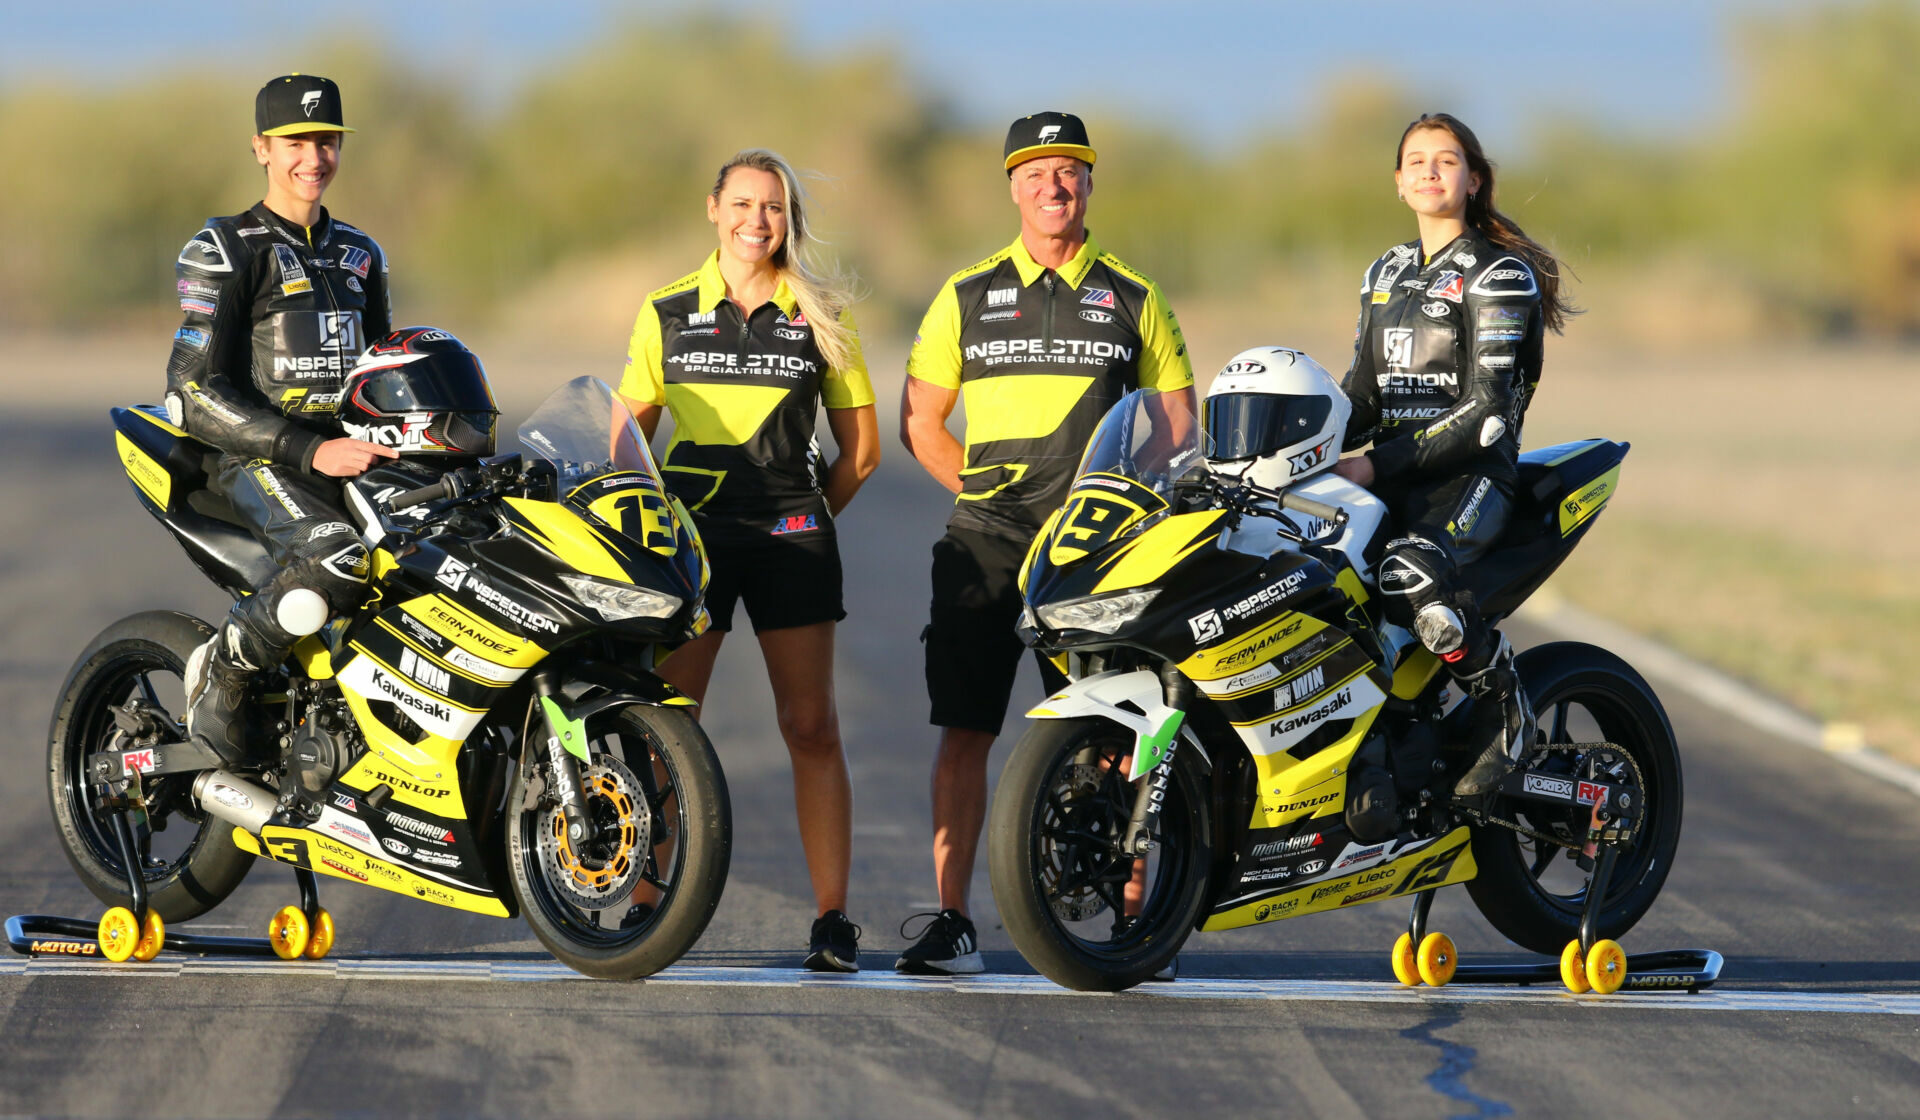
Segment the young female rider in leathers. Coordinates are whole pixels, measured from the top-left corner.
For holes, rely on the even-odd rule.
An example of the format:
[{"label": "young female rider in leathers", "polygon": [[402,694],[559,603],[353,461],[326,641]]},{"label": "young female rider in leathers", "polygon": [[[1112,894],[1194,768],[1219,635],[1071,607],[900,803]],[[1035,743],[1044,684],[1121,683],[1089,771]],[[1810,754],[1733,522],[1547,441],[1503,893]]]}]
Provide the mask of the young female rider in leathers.
[{"label": "young female rider in leathers", "polygon": [[1484,625],[1473,597],[1459,582],[1459,569],[1485,552],[1509,518],[1522,419],[1541,372],[1544,329],[1560,330],[1573,310],[1560,291],[1559,262],[1494,206],[1495,173],[1472,131],[1450,114],[1426,114],[1410,124],[1400,140],[1394,177],[1399,194],[1418,219],[1419,238],[1389,250],[1368,268],[1363,282],[1353,364],[1343,386],[1353,405],[1344,448],[1374,445],[1365,455],[1345,458],[1333,469],[1385,500],[1397,531],[1377,570],[1387,620],[1411,629],[1476,700],[1469,743],[1482,753],[1456,783],[1457,796],[1478,796],[1494,790],[1532,734],[1531,717],[1511,666],[1511,646]]},{"label": "young female rider in leathers", "polygon": [[[696,701],[703,701],[718,652],[740,602],[754,625],[772,687],[779,729],[791,755],[799,826],[819,913],[811,931],[807,968],[856,972],[858,930],[845,915],[851,848],[851,784],[839,733],[832,681],[834,625],[845,616],[834,520],[877,465],[880,451],[872,392],[844,284],[811,266],[806,201],[792,168],[775,153],[756,149],[740,152],[722,167],[705,205],[720,245],[698,270],[650,294],[637,319],[620,392],[650,439],[664,407],[674,418],[674,432],[662,465],[668,488],[692,511],[709,554],[712,576],[706,601],[712,629],[673,653],[659,674]],[[823,403],[840,454],[827,466],[815,438],[816,408]]]}]

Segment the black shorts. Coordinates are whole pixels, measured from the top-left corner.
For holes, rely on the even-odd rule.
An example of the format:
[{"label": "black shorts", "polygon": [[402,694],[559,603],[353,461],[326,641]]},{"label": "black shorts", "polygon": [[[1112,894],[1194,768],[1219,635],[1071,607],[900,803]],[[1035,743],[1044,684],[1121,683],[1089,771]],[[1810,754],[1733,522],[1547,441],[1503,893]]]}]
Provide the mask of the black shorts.
[{"label": "black shorts", "polygon": [[[1027,553],[1028,543],[952,527],[933,549],[931,622],[923,633],[927,685],[931,702],[930,722],[936,726],[1000,734],[1024,646],[1014,630],[1023,604],[1018,585],[1019,568]],[[1051,693],[1067,681],[1048,659],[1036,653],[1044,687]]]},{"label": "black shorts", "polygon": [[817,533],[793,539],[777,538],[745,544],[728,542],[724,538],[707,543],[711,577],[705,600],[715,630],[730,631],[736,602],[743,603],[755,633],[844,620],[841,561],[834,533]]}]

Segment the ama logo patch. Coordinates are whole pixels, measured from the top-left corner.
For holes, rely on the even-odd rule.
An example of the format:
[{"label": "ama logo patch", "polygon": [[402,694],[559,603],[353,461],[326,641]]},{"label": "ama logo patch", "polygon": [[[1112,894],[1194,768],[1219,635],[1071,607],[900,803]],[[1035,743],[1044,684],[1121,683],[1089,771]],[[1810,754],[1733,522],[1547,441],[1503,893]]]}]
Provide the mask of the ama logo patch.
[{"label": "ama logo patch", "polygon": [[1082,304],[1111,309],[1115,306],[1114,293],[1110,290],[1094,288],[1088,288],[1081,301]]},{"label": "ama logo patch", "polygon": [[817,515],[804,515],[779,518],[771,531],[773,535],[781,535],[815,530],[819,528]]}]

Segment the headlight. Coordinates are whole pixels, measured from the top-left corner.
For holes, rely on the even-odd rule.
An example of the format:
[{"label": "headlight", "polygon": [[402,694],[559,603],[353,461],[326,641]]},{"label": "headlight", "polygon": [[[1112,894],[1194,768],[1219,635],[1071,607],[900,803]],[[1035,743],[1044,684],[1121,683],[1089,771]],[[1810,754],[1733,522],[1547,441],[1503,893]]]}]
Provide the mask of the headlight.
[{"label": "headlight", "polygon": [[1050,629],[1081,629],[1110,635],[1138,617],[1160,592],[1156,587],[1046,605],[1037,609],[1036,614],[1040,622]]},{"label": "headlight", "polygon": [[669,618],[682,607],[682,599],[643,588],[619,585],[582,575],[562,574],[560,579],[576,597],[599,613],[607,622],[635,618]]}]

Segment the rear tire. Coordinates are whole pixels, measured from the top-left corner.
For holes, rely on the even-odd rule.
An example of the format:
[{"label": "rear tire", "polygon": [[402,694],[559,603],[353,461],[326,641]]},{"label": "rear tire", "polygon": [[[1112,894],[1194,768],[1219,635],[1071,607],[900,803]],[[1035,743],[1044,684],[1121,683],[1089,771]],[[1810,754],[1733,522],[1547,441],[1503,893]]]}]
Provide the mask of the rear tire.
[{"label": "rear tire", "polygon": [[[1564,641],[1535,647],[1520,654],[1515,664],[1542,731],[1552,741],[1585,742],[1592,734],[1575,732],[1565,739],[1552,739],[1553,734],[1569,735],[1568,722],[1583,713],[1604,740],[1620,746],[1632,756],[1647,784],[1640,797],[1644,815],[1636,841],[1619,855],[1598,924],[1597,937],[1618,940],[1639,921],[1656,900],[1676,856],[1684,803],[1681,764],[1673,731],[1656,693],[1630,665],[1604,648]],[[1569,941],[1577,939],[1587,891],[1578,883],[1553,884],[1542,881],[1557,872],[1564,850],[1530,840],[1505,828],[1476,828],[1471,839],[1479,874],[1465,885],[1479,910],[1500,933],[1525,949],[1544,954],[1559,954]],[[1556,825],[1584,837],[1586,812],[1543,808],[1534,802],[1495,801],[1495,812],[1542,829]]]},{"label": "rear tire", "polygon": [[1001,774],[992,807],[989,860],[994,898],[1014,945],[1032,966],[1059,985],[1082,991],[1121,991],[1142,983],[1171,963],[1196,925],[1204,903],[1211,862],[1206,787],[1191,762],[1192,748],[1176,756],[1156,850],[1148,857],[1141,913],[1130,923],[1116,921],[1131,861],[1114,851],[1107,839],[1126,827],[1132,813],[1135,787],[1118,770],[1135,745],[1133,733],[1103,718],[1036,721],[1019,741]]},{"label": "rear tire", "polygon": [[[110,709],[138,694],[158,703],[164,720],[184,715],[183,690],[177,682],[191,653],[213,635],[213,629],[197,618],[176,612],[156,611],[131,616],[108,627],[82,651],[60,691],[50,729],[47,770],[50,805],[65,854],[84,887],[108,906],[131,907],[127,875],[111,818],[92,811],[94,788],[84,777],[86,755],[104,749],[115,728]],[[150,907],[169,923],[183,922],[211,910],[240,884],[255,858],[233,845],[230,826],[196,809],[188,792],[196,774],[183,772],[152,779],[147,788],[149,804],[159,819],[191,831],[183,846],[167,855],[149,855],[144,874]]]},{"label": "rear tire", "polygon": [[[665,860],[654,854],[652,872],[661,890],[652,911],[629,928],[607,928],[608,917],[616,921],[629,910],[625,898],[603,910],[588,909],[570,899],[540,851],[540,831],[549,820],[549,809],[524,809],[526,794],[525,767],[517,767],[509,802],[509,866],[519,907],[539,940],[559,961],[592,978],[631,980],[648,976],[674,963],[696,943],[718,906],[730,864],[731,825],[728,793],[720,762],[698,723],[680,709],[633,704],[601,711],[585,722],[592,757],[613,753],[648,789],[651,844],[644,841],[646,853],[669,848]],[[656,786],[656,763],[669,785]]]}]

